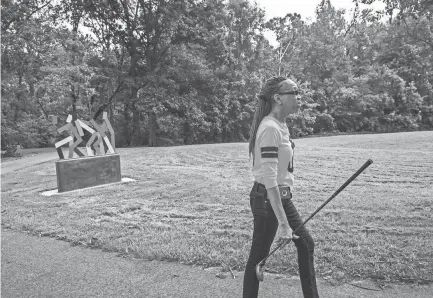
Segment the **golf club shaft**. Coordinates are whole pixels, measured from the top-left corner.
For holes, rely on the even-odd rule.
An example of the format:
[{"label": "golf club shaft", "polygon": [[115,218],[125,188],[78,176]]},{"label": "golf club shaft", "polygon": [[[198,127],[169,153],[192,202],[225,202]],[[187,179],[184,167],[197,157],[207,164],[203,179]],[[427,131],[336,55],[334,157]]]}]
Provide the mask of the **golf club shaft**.
[{"label": "golf club shaft", "polygon": [[259,265],[263,263],[276,251],[281,248],[288,243],[286,242],[288,241],[285,241],[283,242],[275,248],[263,259],[259,262]]},{"label": "golf club shaft", "polygon": [[369,166],[374,162],[370,159],[366,162],[365,162],[363,166],[346,181],[336,192],[319,207],[318,207],[316,211],[311,214],[303,223],[301,226],[296,229],[293,233],[295,233],[302,227],[313,217],[327,204],[336,196],[349,184],[361,173]]},{"label": "golf club shaft", "polygon": [[[302,227],[327,204],[336,196],[349,184],[361,173],[369,166],[374,162],[370,158],[364,165],[345,182],[332,196],[328,199],[314,212],[304,221],[300,227],[299,227],[293,232],[294,234]],[[265,262],[272,254],[286,244],[287,244],[287,242],[283,242],[279,245],[268,254],[265,258],[261,260],[257,266],[259,266]]]}]

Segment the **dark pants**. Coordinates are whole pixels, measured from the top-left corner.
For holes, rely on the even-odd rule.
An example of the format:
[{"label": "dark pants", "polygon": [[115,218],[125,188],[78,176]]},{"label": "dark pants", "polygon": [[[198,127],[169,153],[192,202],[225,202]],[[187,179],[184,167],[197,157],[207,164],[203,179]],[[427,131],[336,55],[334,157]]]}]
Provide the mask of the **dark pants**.
[{"label": "dark pants", "polygon": [[[266,196],[266,192],[262,193],[254,191],[258,184],[255,184],[251,193],[250,203],[254,218],[254,229],[251,249],[244,276],[243,293],[244,298],[254,298],[258,296],[259,282],[256,276],[255,268],[258,263],[269,254],[270,248],[278,228],[278,221]],[[296,246],[298,254],[298,260],[301,284],[304,297],[309,297],[314,298],[319,297],[316,284],[314,264],[314,242],[305,226],[295,233],[301,238],[293,241]],[[292,201],[293,200],[282,200],[283,207],[289,223],[293,231],[297,229],[303,222]]]}]

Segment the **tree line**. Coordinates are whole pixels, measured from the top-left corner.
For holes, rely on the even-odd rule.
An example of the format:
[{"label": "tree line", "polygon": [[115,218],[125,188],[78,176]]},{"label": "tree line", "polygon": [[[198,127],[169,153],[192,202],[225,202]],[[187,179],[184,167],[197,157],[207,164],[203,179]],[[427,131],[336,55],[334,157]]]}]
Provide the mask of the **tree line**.
[{"label": "tree line", "polygon": [[[108,112],[110,122],[116,133],[116,146],[155,146],[246,141],[257,101],[256,95],[267,78],[280,75],[290,77],[299,84],[305,109],[287,119],[291,133],[295,138],[318,133],[389,132],[433,129],[433,3],[428,0],[353,0],[355,7],[351,18],[345,18],[345,12],[335,8],[330,0],[324,0],[317,6],[315,19],[307,22],[297,13],[265,20],[265,11],[249,0],[6,0],[2,2],[1,87],[1,148],[17,144],[27,147],[51,146],[65,136],[59,136],[50,120],[50,115],[59,116],[62,123],[70,113],[76,119],[102,121],[102,112]],[[385,2],[384,11],[373,11],[369,5],[376,1]],[[265,37],[266,31],[275,33],[277,44],[271,44]]]}]

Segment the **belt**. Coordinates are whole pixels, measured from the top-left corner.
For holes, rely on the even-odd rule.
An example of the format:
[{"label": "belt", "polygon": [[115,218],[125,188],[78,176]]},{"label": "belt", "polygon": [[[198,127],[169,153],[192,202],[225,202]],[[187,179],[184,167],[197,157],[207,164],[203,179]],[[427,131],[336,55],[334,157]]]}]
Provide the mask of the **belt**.
[{"label": "belt", "polygon": [[[281,199],[291,199],[292,195],[289,186],[278,186],[280,193]],[[265,199],[267,199],[267,191],[265,185],[261,184],[262,183],[255,182],[252,190],[259,193],[263,193],[265,195]]]},{"label": "belt", "polygon": [[254,190],[258,192],[265,192],[266,190],[266,189],[265,185],[261,184],[257,182],[255,182],[253,187],[253,191]]}]

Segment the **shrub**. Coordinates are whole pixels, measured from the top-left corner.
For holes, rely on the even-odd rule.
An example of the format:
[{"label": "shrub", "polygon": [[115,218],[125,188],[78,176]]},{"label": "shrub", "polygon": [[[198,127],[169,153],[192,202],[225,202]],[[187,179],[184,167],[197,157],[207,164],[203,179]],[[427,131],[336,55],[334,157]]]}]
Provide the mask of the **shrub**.
[{"label": "shrub", "polygon": [[335,128],[334,119],[331,115],[323,113],[316,115],[314,125],[313,123],[313,128],[315,133],[326,132],[330,132],[334,131]]},{"label": "shrub", "polygon": [[348,113],[346,114],[341,114],[333,115],[336,128],[341,132],[348,132],[359,131],[361,130],[362,122],[363,119],[361,113]]},{"label": "shrub", "polygon": [[361,129],[362,131],[379,132],[380,130],[380,124],[378,120],[378,117],[373,117],[369,118],[365,117],[362,122],[361,125]]},{"label": "shrub", "polygon": [[391,115],[384,115],[384,116],[378,118],[380,125],[380,132],[387,132],[406,131],[410,131],[417,130],[419,126],[416,122],[418,122],[419,118],[418,116],[413,116]]}]

